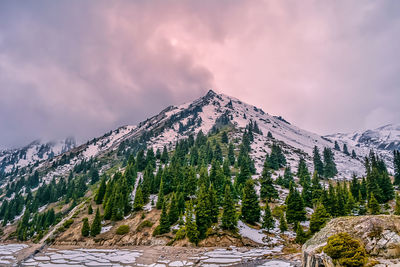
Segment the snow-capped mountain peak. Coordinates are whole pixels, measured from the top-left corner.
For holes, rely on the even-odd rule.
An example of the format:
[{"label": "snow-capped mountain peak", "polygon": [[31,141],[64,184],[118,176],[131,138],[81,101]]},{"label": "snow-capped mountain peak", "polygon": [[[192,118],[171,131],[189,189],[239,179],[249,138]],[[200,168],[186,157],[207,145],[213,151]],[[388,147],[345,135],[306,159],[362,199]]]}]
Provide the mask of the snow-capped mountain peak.
[{"label": "snow-capped mountain peak", "polygon": [[32,142],[28,145],[21,148],[4,150],[0,152],[0,170],[6,173],[11,172],[17,168],[22,168],[40,161],[47,160],[66,152],[70,150],[76,146],[75,138],[69,137],[63,140],[44,142],[39,141],[41,140],[36,140]]}]

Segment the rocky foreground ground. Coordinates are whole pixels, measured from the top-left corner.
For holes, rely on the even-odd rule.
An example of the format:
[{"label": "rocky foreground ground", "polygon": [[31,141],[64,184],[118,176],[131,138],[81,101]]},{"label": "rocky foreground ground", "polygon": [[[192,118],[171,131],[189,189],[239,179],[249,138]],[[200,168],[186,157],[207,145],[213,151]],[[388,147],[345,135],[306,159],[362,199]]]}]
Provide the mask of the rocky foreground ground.
[{"label": "rocky foreground ground", "polygon": [[285,267],[296,266],[300,266],[299,255],[292,255],[289,257],[281,255],[279,251],[275,251],[267,248],[239,248],[235,247],[223,248],[189,248],[160,246],[146,247],[108,248],[88,248],[68,247],[64,246],[46,248],[41,252],[23,260],[18,263],[20,259],[19,255],[23,255],[24,250],[29,249],[29,246],[24,244],[7,244],[5,245],[0,245],[0,266],[109,266],[157,266],[161,267],[174,266],[280,266]]}]

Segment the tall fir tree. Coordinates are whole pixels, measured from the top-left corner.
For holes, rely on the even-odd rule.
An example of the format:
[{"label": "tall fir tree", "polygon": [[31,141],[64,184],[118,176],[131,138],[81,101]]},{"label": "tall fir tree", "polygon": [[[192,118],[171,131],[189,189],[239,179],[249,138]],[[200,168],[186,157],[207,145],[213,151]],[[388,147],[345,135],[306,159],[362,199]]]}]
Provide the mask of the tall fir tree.
[{"label": "tall fir tree", "polygon": [[178,201],[175,193],[172,193],[171,201],[168,214],[169,222],[170,225],[173,225],[178,221],[179,217]]},{"label": "tall fir tree", "polygon": [[106,190],[106,179],[104,176],[101,180],[101,182],[99,188],[95,197],[95,200],[96,204],[102,204],[103,200]]},{"label": "tall fir tree", "polygon": [[321,203],[319,204],[318,204],[314,212],[311,216],[310,223],[310,231],[311,233],[315,233],[322,229],[330,218],[330,216],[329,214],[322,203]]},{"label": "tall fir tree", "polygon": [[208,202],[209,208],[208,206],[210,218],[211,223],[216,223],[218,222],[219,208],[216,192],[214,188],[213,184],[211,184],[208,190]]},{"label": "tall fir tree", "polygon": [[191,242],[197,245],[200,239],[199,238],[200,233],[199,232],[197,228],[197,224],[195,222],[193,218],[194,216],[194,211],[192,201],[189,201],[186,207],[185,220],[185,228],[186,234],[190,242]]},{"label": "tall fir tree", "polygon": [[268,203],[267,201],[264,211],[263,219],[262,223],[262,227],[267,230],[268,233],[271,229],[273,229],[275,225],[275,221],[272,215],[271,209],[270,208]]},{"label": "tall fir tree", "polygon": [[273,180],[271,176],[271,172],[270,172],[268,167],[264,164],[264,168],[260,180],[260,186],[261,184],[260,191],[260,198],[263,200],[270,202],[273,200],[277,199],[279,196],[277,189],[275,188],[273,184]]},{"label": "tall fir tree", "polygon": [[226,184],[225,191],[223,205],[223,212],[221,222],[222,220],[221,225],[222,229],[228,230],[235,231],[237,226],[237,218],[234,200],[233,200],[230,188],[230,186]]},{"label": "tall fir tree", "polygon": [[139,211],[143,209],[144,203],[143,195],[141,186],[139,185],[136,191],[136,192],[133,205],[133,210],[135,211]]},{"label": "tall fir tree", "polygon": [[348,148],[346,144],[343,144],[343,153],[347,155],[351,155],[350,154],[348,150]]},{"label": "tall fir tree", "polygon": [[90,231],[91,236],[95,237],[96,235],[100,234],[101,230],[101,217],[99,208],[97,208],[94,220],[93,220]]},{"label": "tall fir tree", "polygon": [[394,171],[394,184],[400,186],[400,151],[398,150],[394,150],[394,157],[393,161]]},{"label": "tall fir tree", "polygon": [[325,147],[323,152],[324,162],[324,168],[323,166],[324,172],[324,177],[328,178],[332,178],[336,176],[338,172],[336,166],[336,164],[334,160],[334,155],[331,149],[327,147]]},{"label": "tall fir tree", "polygon": [[159,191],[157,200],[156,207],[157,209],[161,210],[163,205],[164,199],[164,191],[163,180],[161,179]]},{"label": "tall fir tree", "polygon": [[324,174],[324,166],[322,161],[321,158],[320,152],[318,147],[316,145],[313,150],[313,156],[314,172],[318,172],[316,173],[320,176],[323,176]]},{"label": "tall fir tree", "polygon": [[89,236],[90,232],[90,228],[88,220],[88,218],[84,218],[83,221],[83,223],[81,231],[82,236],[86,237]]},{"label": "tall fir tree", "polygon": [[322,194],[323,189],[320,183],[320,180],[318,176],[318,173],[315,171],[312,178],[311,183],[311,187],[312,203],[315,204],[318,202]]},{"label": "tall fir tree", "polygon": [[205,185],[203,183],[200,188],[197,198],[197,204],[195,208],[196,221],[197,229],[199,232],[199,237],[200,239],[204,239],[206,237],[206,233],[207,229],[211,226],[211,219],[208,200],[209,200]]},{"label": "tall fir tree", "polygon": [[399,194],[396,194],[395,205],[394,211],[394,215],[400,215],[400,198]]},{"label": "tall fir tree", "polygon": [[235,164],[235,160],[234,147],[233,143],[229,143],[228,152],[228,159],[231,166],[233,166]]},{"label": "tall fir tree", "polygon": [[372,192],[368,201],[368,205],[369,213],[373,215],[381,214],[380,213],[380,206],[378,202],[373,193]]},{"label": "tall fir tree", "polygon": [[159,226],[158,231],[159,229],[159,234],[161,234],[168,233],[170,230],[170,225],[169,218],[167,213],[167,209],[165,201],[164,201],[162,209],[162,211],[159,222]]},{"label": "tall fir tree", "polygon": [[280,222],[279,220],[280,225],[279,228],[282,233],[283,233],[288,230],[288,228],[284,213],[282,212],[281,216],[280,217]]},{"label": "tall fir tree", "polygon": [[251,224],[254,224],[260,220],[260,211],[259,200],[256,192],[254,187],[254,183],[252,179],[248,179],[245,184],[242,195],[242,200],[241,215],[244,221]]},{"label": "tall fir tree", "polygon": [[289,193],[286,199],[286,206],[287,204],[286,213],[286,218],[288,223],[292,223],[304,221],[306,220],[306,214],[304,206],[304,203],[298,191],[294,187],[292,182],[290,185]]}]

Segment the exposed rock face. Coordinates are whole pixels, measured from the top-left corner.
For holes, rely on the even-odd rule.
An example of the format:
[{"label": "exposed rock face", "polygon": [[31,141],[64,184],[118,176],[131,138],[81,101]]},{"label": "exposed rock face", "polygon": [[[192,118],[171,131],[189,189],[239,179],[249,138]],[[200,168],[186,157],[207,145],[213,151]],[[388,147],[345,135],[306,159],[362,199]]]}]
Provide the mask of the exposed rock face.
[{"label": "exposed rock face", "polygon": [[380,215],[378,216],[341,217],[331,220],[321,231],[317,233],[303,245],[302,249],[303,267],[309,267],[334,266],[332,260],[329,256],[322,252],[322,247],[326,245],[328,238],[336,233],[345,232],[358,239],[363,243],[368,254],[379,261],[384,260],[391,260],[391,262],[396,263],[400,257],[400,216],[388,215]]}]

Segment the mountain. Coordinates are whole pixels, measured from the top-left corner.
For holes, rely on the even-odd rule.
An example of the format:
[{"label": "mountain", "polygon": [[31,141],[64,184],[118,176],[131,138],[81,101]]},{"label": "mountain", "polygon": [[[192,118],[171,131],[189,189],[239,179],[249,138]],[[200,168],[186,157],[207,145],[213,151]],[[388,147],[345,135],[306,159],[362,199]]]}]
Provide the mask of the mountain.
[{"label": "mountain", "polygon": [[34,141],[28,145],[21,148],[16,149],[12,149],[0,151],[0,172],[9,173],[15,171],[16,169],[26,167],[42,161],[48,160],[54,157],[66,152],[70,150],[76,146],[75,139],[70,137],[63,140],[48,142],[44,143],[39,140]]},{"label": "mountain", "polygon": [[[102,245],[109,246],[175,244],[179,246],[187,246],[198,241],[205,246],[219,246],[223,238],[224,246],[265,245],[282,250],[283,246],[290,245],[295,235],[292,227],[294,222],[307,221],[313,212],[314,205],[324,190],[332,201],[324,203],[332,216],[357,215],[366,213],[365,203],[368,194],[356,180],[352,181],[352,194],[360,201],[354,209],[345,209],[352,198],[342,195],[350,191],[341,189],[344,183],[332,183],[328,191],[326,173],[315,177],[310,187],[310,173],[314,168],[312,155],[315,145],[328,156],[332,150],[338,173],[331,179],[350,180],[354,172],[360,178],[364,173],[364,158],[371,148],[391,165],[391,153],[388,146],[382,146],[384,131],[393,133],[394,126],[378,129],[367,137],[352,139],[346,135],[321,136],[295,126],[280,116],[273,116],[258,108],[233,97],[209,90],[207,94],[191,102],[176,106],[169,106],[156,115],[136,125],[123,126],[78,146],[71,140],[46,144],[35,142],[23,149],[3,152],[2,159],[15,157],[15,161],[9,160],[7,172],[0,187],[0,219],[2,223],[0,241],[12,239],[21,241],[34,240],[41,246],[45,242],[54,242],[59,245],[95,245],[102,239]],[[376,195],[376,201],[382,204],[394,200],[394,190],[387,172],[375,166],[376,186],[365,188]],[[263,231],[250,225],[260,223],[260,203],[263,207],[266,200],[274,203],[274,219],[270,218],[272,238],[267,237]],[[278,221],[284,220],[283,214],[285,199],[287,200],[286,219],[290,225],[287,235],[279,230]],[[180,214],[187,218],[196,217],[197,230],[193,228],[183,229]],[[226,223],[219,225],[220,209],[227,212],[220,218]],[[303,165],[296,173],[301,157],[309,169]],[[227,230],[231,225],[239,231],[233,234]],[[242,213],[240,219],[228,214]],[[127,235],[122,238],[117,233],[121,231]],[[267,167],[262,175],[265,160]],[[220,205],[225,199],[228,204]],[[194,222],[186,221],[191,227]]]},{"label": "mountain", "polygon": [[377,151],[382,158],[384,158],[387,164],[390,169],[394,166],[392,165],[393,157],[393,150],[400,150],[400,124],[390,124],[371,130],[359,131],[351,133],[338,133],[325,136],[327,138],[331,140],[336,141],[340,144],[347,144],[347,146],[355,148],[363,154],[366,155],[371,150]]},{"label": "mountain", "polygon": [[[354,150],[357,156],[355,158],[340,151],[333,150],[340,178],[350,178],[353,173],[360,175],[364,174],[363,157],[369,153],[369,149],[374,148],[378,154],[382,154],[391,167],[392,157],[388,149],[399,146],[399,142],[396,143],[396,137],[399,133],[399,128],[392,125],[361,133],[349,134],[339,134],[323,136],[302,129],[290,123],[280,116],[273,116],[254,106],[245,103],[233,97],[210,90],[206,95],[194,101],[177,106],[169,106],[158,114],[136,125],[123,126],[100,137],[74,148],[75,143],[68,139],[60,143],[43,145],[36,142],[20,150],[2,152],[0,159],[4,170],[9,171],[17,166],[24,167],[37,161],[48,159],[37,164],[37,168],[43,170],[47,173],[46,178],[51,179],[55,176],[66,174],[78,163],[91,158],[102,157],[113,151],[126,154],[134,153],[142,148],[151,147],[155,150],[161,149],[165,146],[172,149],[176,141],[201,131],[206,134],[219,127],[228,126],[235,129],[236,138],[240,138],[241,133],[250,122],[256,122],[262,133],[256,136],[252,146],[251,154],[255,161],[257,170],[260,174],[266,152],[270,153],[270,147],[273,142],[279,142],[287,156],[288,162],[294,169],[300,157],[305,158],[308,165],[312,170],[312,151],[315,145],[322,151],[324,147],[334,148],[334,141],[338,141],[341,146],[346,143],[350,152]],[[273,138],[267,136],[269,131]]]}]

